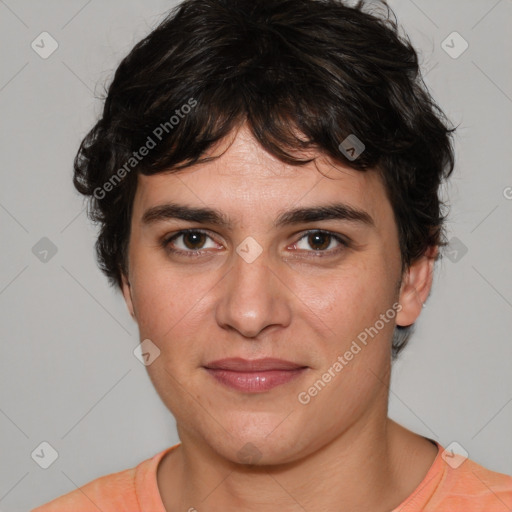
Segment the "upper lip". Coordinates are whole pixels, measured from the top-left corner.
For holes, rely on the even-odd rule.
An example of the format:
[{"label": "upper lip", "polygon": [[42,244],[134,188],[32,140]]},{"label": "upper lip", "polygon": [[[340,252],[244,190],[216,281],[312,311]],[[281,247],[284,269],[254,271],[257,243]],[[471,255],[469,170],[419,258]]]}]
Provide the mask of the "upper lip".
[{"label": "upper lip", "polygon": [[285,360],[273,358],[266,358],[249,360],[237,357],[238,358],[227,358],[214,361],[207,363],[204,367],[210,369],[218,369],[243,372],[278,370],[291,370],[305,368],[305,366]]}]

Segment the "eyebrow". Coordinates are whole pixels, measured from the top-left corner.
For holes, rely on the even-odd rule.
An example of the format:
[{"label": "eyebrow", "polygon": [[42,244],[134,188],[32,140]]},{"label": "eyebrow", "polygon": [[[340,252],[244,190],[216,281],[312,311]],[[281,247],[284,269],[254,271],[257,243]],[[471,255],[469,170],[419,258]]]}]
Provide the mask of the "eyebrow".
[{"label": "eyebrow", "polygon": [[[340,220],[358,223],[375,228],[375,222],[368,212],[343,203],[332,203],[330,204],[297,208],[281,213],[274,223],[274,227],[280,227],[304,223],[312,223],[327,220]],[[176,219],[204,224],[209,224],[225,228],[231,227],[231,223],[228,217],[221,211],[207,207],[194,207],[172,203],[166,203],[152,207],[145,211],[142,217],[142,224],[149,225],[168,220]]]}]

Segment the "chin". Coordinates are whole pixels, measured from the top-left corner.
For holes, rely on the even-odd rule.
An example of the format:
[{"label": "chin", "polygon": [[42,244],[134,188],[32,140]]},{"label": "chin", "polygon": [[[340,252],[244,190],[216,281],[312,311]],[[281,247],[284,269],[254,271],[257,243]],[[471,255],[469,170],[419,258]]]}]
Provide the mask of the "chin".
[{"label": "chin", "polygon": [[255,420],[250,424],[245,423],[231,426],[227,430],[232,433],[232,437],[224,435],[222,441],[213,444],[214,448],[222,457],[235,463],[256,466],[275,465],[289,463],[300,458],[310,444],[304,434],[304,429],[297,429],[290,425],[285,425],[282,415],[277,420],[275,414],[262,419],[258,414],[257,425]]}]

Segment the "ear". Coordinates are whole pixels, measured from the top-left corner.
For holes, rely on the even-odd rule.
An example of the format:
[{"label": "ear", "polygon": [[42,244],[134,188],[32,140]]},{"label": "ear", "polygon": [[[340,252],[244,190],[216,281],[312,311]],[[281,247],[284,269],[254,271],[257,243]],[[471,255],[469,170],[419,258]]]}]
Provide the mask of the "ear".
[{"label": "ear", "polygon": [[424,255],[414,262],[404,274],[400,291],[399,302],[402,308],[398,313],[396,319],[397,325],[404,326],[408,326],[414,323],[420,315],[423,306],[430,292],[432,286],[434,265],[438,254],[438,246],[431,246],[425,251]]},{"label": "ear", "polygon": [[128,309],[132,317],[136,320],[136,316],[135,314],[134,307],[132,299],[132,291],[130,282],[127,276],[123,273],[121,274],[122,280],[122,292]]}]

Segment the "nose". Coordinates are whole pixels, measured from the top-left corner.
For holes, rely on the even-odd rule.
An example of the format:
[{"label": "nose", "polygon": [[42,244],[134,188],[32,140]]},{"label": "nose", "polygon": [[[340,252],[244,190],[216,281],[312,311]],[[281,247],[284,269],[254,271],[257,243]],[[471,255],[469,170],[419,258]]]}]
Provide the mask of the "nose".
[{"label": "nose", "polygon": [[292,293],[277,269],[272,269],[265,250],[253,261],[249,262],[236,253],[233,258],[233,266],[226,276],[222,281],[219,291],[219,299],[216,309],[216,319],[219,326],[225,329],[234,329],[247,338],[257,337],[263,330],[272,326],[286,327],[290,324],[291,318]]}]

